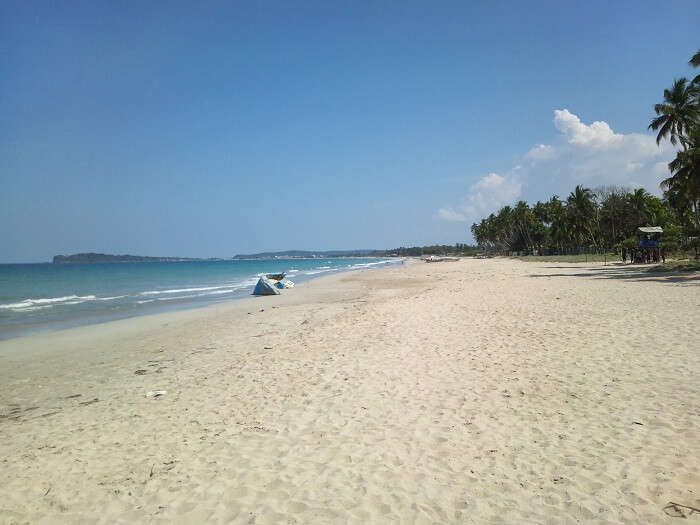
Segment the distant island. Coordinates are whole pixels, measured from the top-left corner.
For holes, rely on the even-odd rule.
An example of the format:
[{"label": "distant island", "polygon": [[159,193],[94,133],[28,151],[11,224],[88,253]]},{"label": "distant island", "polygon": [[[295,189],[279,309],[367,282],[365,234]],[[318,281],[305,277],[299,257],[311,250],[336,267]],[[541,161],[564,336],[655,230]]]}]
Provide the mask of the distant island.
[{"label": "distant island", "polygon": [[126,255],[115,255],[95,253],[80,253],[69,255],[55,255],[53,258],[53,264],[88,263],[106,263],[129,262],[182,262],[193,261],[216,260],[222,259],[205,259],[193,258],[171,257],[157,257]]}]

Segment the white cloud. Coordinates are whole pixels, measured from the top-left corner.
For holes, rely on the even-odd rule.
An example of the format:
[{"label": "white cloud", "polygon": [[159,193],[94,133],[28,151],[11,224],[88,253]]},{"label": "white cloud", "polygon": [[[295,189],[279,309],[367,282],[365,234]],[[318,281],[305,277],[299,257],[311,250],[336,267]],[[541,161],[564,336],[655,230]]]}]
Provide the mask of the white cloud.
[{"label": "white cloud", "polygon": [[467,216],[476,217],[495,210],[507,204],[512,204],[521,194],[522,185],[516,177],[512,176],[501,176],[495,173],[490,173],[477,181],[465,201],[464,209]]},{"label": "white cloud", "polygon": [[579,117],[569,112],[568,109],[554,110],[554,122],[555,126],[558,130],[566,135],[570,144],[600,148],[613,146],[619,143],[622,139],[624,135],[615,134],[607,123],[602,121],[596,121],[589,125],[582,123]]},{"label": "white cloud", "polygon": [[449,221],[472,222],[480,219],[504,206],[524,197],[531,201],[547,199],[555,194],[565,197],[578,183],[593,188],[603,185],[619,185],[631,187],[642,187],[655,194],[660,195],[659,182],[668,176],[667,164],[675,154],[675,149],[666,141],[656,145],[655,136],[639,133],[624,134],[615,132],[607,122],[597,121],[587,124],[567,109],[554,110],[554,125],[556,132],[550,144],[536,144],[523,157],[523,162],[514,167],[504,176],[491,173],[477,180],[462,199],[460,205],[443,207],[437,213],[439,218]]},{"label": "white cloud", "polygon": [[628,134],[615,133],[607,122],[601,121],[586,124],[576,115],[567,110],[554,110],[554,124],[559,133],[550,145],[535,145],[524,157],[530,162],[529,171],[524,177],[528,190],[536,190],[538,185],[544,183],[560,193],[567,192],[577,184],[584,184],[590,186],[614,184],[641,187],[658,194],[659,175],[666,173],[665,166],[674,153],[673,147],[666,141],[657,146],[654,136],[636,133]]},{"label": "white cloud", "polygon": [[652,171],[662,179],[666,178],[670,176],[670,172],[668,166],[668,162],[665,161],[661,162],[656,162],[652,167]]},{"label": "white cloud", "polygon": [[452,222],[464,222],[475,221],[507,204],[511,204],[520,197],[522,185],[515,175],[502,176],[492,172],[476,181],[471,187],[469,193],[458,206],[441,208],[437,213],[440,219]]},{"label": "white cloud", "polygon": [[489,190],[494,188],[498,188],[503,186],[505,178],[495,173],[490,173],[480,179],[479,179],[475,185],[475,188],[485,190]]},{"label": "white cloud", "polygon": [[466,216],[450,207],[445,208],[438,209],[438,218],[450,222],[466,222],[467,220]]},{"label": "white cloud", "polygon": [[524,159],[534,161],[548,160],[554,157],[554,149],[551,145],[539,144],[530,149],[526,155]]},{"label": "white cloud", "polygon": [[626,172],[629,173],[637,171],[644,166],[643,165],[643,164],[639,162],[631,162],[631,161],[626,164],[625,169]]}]

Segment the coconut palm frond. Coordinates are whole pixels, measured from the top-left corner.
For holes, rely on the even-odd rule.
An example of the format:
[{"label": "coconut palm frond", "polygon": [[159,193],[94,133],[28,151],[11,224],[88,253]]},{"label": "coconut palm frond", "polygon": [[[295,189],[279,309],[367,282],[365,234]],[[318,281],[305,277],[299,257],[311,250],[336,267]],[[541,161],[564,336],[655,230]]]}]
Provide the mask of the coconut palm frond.
[{"label": "coconut palm frond", "polygon": [[700,67],[700,50],[698,50],[691,58],[689,62],[690,65],[695,68]]}]

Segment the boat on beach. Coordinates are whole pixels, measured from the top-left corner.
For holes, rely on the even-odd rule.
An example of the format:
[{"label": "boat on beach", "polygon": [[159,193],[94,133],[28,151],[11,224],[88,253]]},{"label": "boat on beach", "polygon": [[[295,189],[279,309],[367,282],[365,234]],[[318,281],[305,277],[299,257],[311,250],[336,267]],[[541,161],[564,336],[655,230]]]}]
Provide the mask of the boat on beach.
[{"label": "boat on beach", "polygon": [[278,273],[276,274],[268,274],[267,273],[266,278],[274,281],[281,281],[285,278],[285,273]]}]

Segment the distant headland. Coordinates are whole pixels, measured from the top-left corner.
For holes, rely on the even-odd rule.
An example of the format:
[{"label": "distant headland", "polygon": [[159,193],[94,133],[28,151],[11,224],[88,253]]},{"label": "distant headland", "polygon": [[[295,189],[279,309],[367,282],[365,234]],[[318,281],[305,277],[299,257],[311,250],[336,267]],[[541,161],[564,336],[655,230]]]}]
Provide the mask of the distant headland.
[{"label": "distant headland", "polygon": [[95,253],[79,253],[70,255],[55,255],[53,258],[53,264],[88,263],[103,263],[126,262],[182,262],[193,261],[216,260],[222,259],[205,259],[193,258],[171,257],[156,257],[129,255],[115,255]]},{"label": "distant headland", "polygon": [[184,262],[275,259],[294,259],[358,257],[397,257],[431,255],[473,255],[479,250],[475,247],[465,244],[458,243],[453,245],[439,245],[403,247],[386,250],[369,249],[347,250],[313,251],[293,250],[247,254],[238,254],[230,258],[196,258],[174,257],[159,257],[128,255],[116,255],[96,253],[81,253],[69,255],[54,255],[53,264],[89,263],[152,262]]},{"label": "distant headland", "polygon": [[386,255],[387,251],[369,250],[325,251],[317,252],[294,250],[280,252],[270,252],[242,255],[236,255],[231,258],[196,258],[174,257],[160,257],[129,255],[117,255],[97,253],[81,253],[69,255],[54,255],[53,264],[90,263],[156,262],[189,262],[212,261],[239,260],[262,259],[293,258],[353,257],[381,256]]}]

